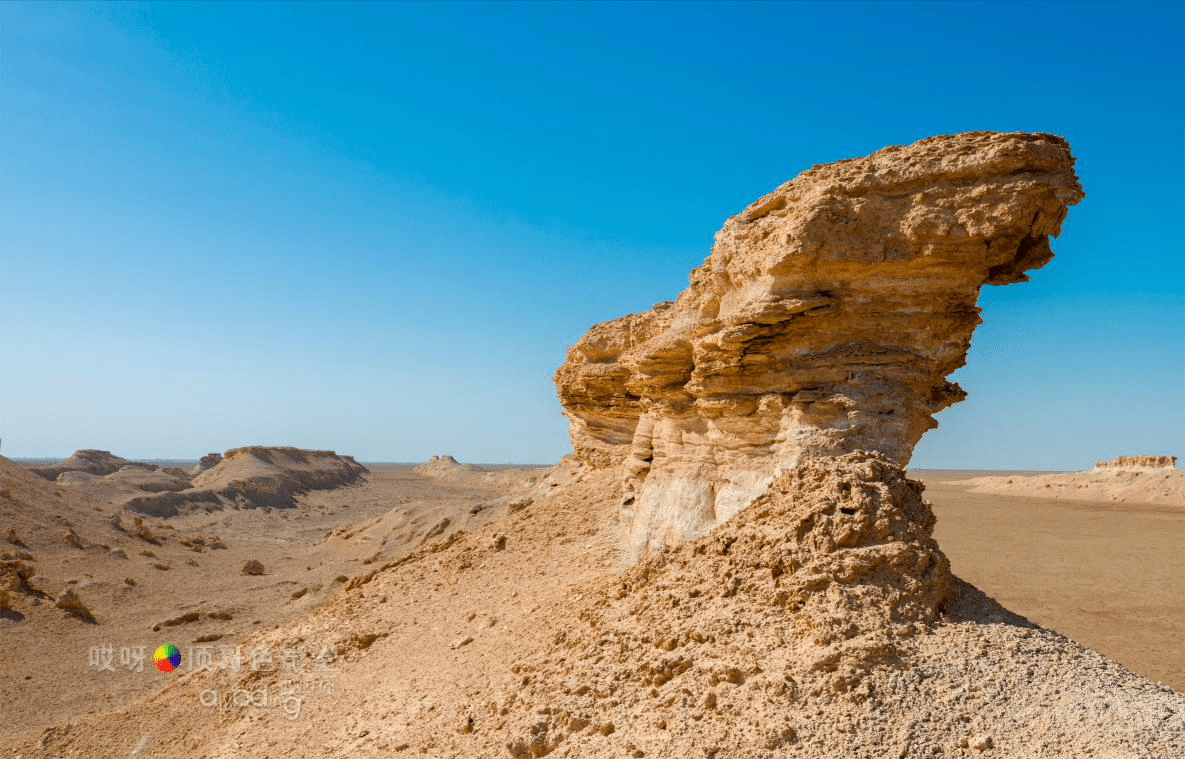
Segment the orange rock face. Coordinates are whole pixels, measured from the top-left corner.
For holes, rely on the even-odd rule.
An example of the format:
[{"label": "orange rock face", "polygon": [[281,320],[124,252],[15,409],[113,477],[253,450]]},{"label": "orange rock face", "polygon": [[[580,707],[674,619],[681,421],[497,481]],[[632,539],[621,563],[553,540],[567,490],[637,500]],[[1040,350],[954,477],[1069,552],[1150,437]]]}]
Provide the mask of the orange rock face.
[{"label": "orange rock face", "polygon": [[932,415],[966,396],[947,376],[963,364],[979,317],[978,296],[982,285],[1018,283],[1053,257],[1048,238],[1059,235],[1068,207],[1084,198],[1067,142],[1049,134],[975,132],[927,139],[906,147],[889,147],[867,157],[814,167],[727,220],[706,263],[691,273],[691,284],[675,302],[595,326],[572,348],[555,378],[577,458],[590,465],[620,467],[625,485],[621,511],[634,550],[693,538],[730,518],[766,491],[775,477],[807,457],[840,455],[857,450],[878,451],[904,466],[921,436],[936,425]]}]

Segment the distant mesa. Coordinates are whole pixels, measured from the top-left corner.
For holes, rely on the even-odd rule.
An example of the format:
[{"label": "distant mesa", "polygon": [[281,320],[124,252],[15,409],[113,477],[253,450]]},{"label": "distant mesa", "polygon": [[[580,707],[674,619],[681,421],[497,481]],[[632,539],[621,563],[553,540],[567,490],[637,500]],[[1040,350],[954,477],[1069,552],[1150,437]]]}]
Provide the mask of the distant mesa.
[{"label": "distant mesa", "polygon": [[1094,471],[1106,471],[1110,470],[1127,471],[1151,471],[1176,468],[1177,456],[1120,456],[1110,461],[1100,461],[1095,463]]},{"label": "distant mesa", "polygon": [[40,476],[67,487],[84,488],[93,495],[145,515],[167,517],[194,509],[250,508],[257,507],[290,508],[298,495],[310,490],[334,488],[355,482],[369,471],[350,456],[339,455],[332,451],[306,450],[288,447],[250,446],[227,451],[225,455],[213,453],[207,455],[191,470],[129,461],[105,451],[82,450],[58,464],[28,467]]},{"label": "distant mesa", "polygon": [[1112,460],[1096,462],[1093,470],[1055,474],[988,476],[956,481],[951,483],[970,488],[971,492],[1053,499],[1065,499],[1148,504],[1185,508],[1185,471],[1176,468],[1177,456],[1121,456]]},{"label": "distant mesa", "polygon": [[571,478],[573,469],[579,465],[572,461],[561,461],[556,467],[534,468],[483,466],[458,462],[453,456],[445,454],[431,457],[427,462],[416,466],[411,470],[417,475],[442,481],[455,485],[483,487],[498,487],[514,493],[488,502],[485,506],[506,505],[511,512],[517,507],[510,504],[525,498],[529,501],[533,494],[549,487],[558,487],[558,483],[567,481]]},{"label": "distant mesa", "polygon": [[937,426],[933,414],[965,398],[964,390],[945,378],[965,363],[973,331],[981,321],[977,301],[981,286],[1022,282],[1054,256],[1048,239],[1059,234],[1069,208],[1084,198],[1067,141],[1051,134],[971,132],[886,148],[866,157],[815,166],[726,221],[705,264],[691,273],[689,287],[675,301],[595,326],[571,348],[555,379],[577,458],[594,467],[617,467],[622,479],[621,515],[635,551],[694,538],[733,517],[766,491],[777,475],[812,457],[833,457],[860,450],[877,451],[904,467],[923,433]]},{"label": "distant mesa", "polygon": [[420,475],[432,477],[445,477],[463,475],[467,473],[473,474],[486,472],[488,470],[473,464],[462,464],[450,455],[438,455],[431,457],[428,461],[413,468],[413,471]]}]

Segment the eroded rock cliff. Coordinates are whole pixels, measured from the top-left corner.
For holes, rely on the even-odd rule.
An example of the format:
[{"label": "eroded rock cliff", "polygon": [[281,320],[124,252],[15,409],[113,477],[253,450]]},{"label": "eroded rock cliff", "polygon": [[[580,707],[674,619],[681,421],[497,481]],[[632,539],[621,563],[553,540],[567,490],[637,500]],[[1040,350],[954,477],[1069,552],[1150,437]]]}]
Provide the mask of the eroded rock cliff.
[{"label": "eroded rock cliff", "polygon": [[1048,238],[1059,234],[1069,206],[1084,198],[1067,141],[1049,134],[975,132],[927,139],[906,147],[890,147],[863,158],[816,166],[727,220],[706,263],[691,273],[691,284],[676,301],[593,327],[573,348],[555,377],[577,457],[592,467],[621,466],[625,486],[621,510],[633,550],[698,537],[752,503],[779,474],[811,456],[835,456],[858,450],[878,451],[904,466],[921,436],[936,425],[932,414],[964,398],[963,390],[945,378],[963,364],[979,317],[978,294],[982,285],[1020,282],[1054,256]]}]

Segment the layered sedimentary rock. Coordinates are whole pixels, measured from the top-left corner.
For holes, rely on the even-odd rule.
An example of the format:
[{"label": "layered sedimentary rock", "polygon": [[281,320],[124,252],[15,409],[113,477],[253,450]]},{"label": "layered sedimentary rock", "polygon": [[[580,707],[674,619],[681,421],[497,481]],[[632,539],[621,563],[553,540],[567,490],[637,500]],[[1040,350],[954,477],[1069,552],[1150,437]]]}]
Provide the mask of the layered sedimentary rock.
[{"label": "layered sedimentary rock", "polygon": [[1173,456],[1121,456],[1109,461],[1099,461],[1091,471],[1054,474],[989,476],[961,480],[950,483],[970,488],[974,492],[1028,497],[1152,504],[1185,508],[1185,472],[1176,467],[1177,458]]},{"label": "layered sedimentary rock", "polygon": [[813,167],[727,221],[711,253],[677,301],[593,327],[572,349],[556,377],[576,456],[590,466],[621,466],[624,488],[621,512],[633,550],[697,537],[752,503],[779,474],[811,456],[836,456],[856,450],[878,451],[904,466],[921,436],[936,425],[932,414],[964,398],[963,390],[945,378],[964,363],[973,330],[981,321],[976,303],[982,285],[1018,283],[1053,257],[1048,237],[1059,235],[1068,207],[1083,199],[1068,144],[1056,135],[976,132],[931,138],[907,147],[890,147],[864,158]]},{"label": "layered sedimentary rock", "polygon": [[1178,458],[1174,456],[1121,456],[1109,461],[1098,461],[1095,465],[1095,471],[1150,471],[1168,469],[1174,469]]}]

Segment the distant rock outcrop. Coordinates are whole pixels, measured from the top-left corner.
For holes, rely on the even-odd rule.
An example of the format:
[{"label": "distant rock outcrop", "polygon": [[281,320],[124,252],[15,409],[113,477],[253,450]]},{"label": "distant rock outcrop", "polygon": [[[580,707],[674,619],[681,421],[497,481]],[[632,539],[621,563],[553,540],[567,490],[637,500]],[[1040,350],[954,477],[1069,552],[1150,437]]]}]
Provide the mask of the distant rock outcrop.
[{"label": "distant rock outcrop", "polygon": [[193,476],[190,487],[180,491],[152,493],[133,497],[124,502],[124,506],[138,512],[154,516],[171,516],[192,508],[221,508],[225,506],[290,508],[294,505],[296,496],[309,490],[328,489],[352,483],[367,473],[367,469],[349,456],[340,456],[332,451],[305,450],[296,448],[251,446],[228,451],[218,464]]},{"label": "distant rock outcrop", "polygon": [[450,455],[438,455],[411,469],[415,474],[453,484],[485,488],[494,487],[506,490],[508,494],[487,503],[486,506],[507,505],[512,512],[517,509],[512,503],[521,504],[527,492],[543,491],[569,481],[571,467],[569,462],[562,461],[554,468],[532,468],[499,466],[487,467],[471,464],[462,464]]},{"label": "distant rock outcrop", "polygon": [[223,458],[222,454],[216,453],[209,453],[201,458],[198,464],[193,467],[191,473],[196,475],[213,467],[220,464]]},{"label": "distant rock outcrop", "polygon": [[1149,504],[1185,508],[1185,471],[1176,468],[1177,457],[1172,456],[1122,456],[1109,461],[1099,461],[1091,471],[1054,474],[987,476],[955,481],[948,483],[970,488],[974,492],[1042,498]]},{"label": "distant rock outcrop", "polygon": [[1128,471],[1151,471],[1175,468],[1177,460],[1176,456],[1121,456],[1109,461],[1100,461],[1095,463],[1095,471],[1107,471],[1111,470]]},{"label": "distant rock outcrop", "polygon": [[726,222],[706,263],[691,274],[691,286],[675,301],[593,327],[571,350],[555,378],[577,458],[592,466],[622,466],[625,487],[621,510],[634,549],[692,538],[729,519],[765,491],[777,474],[812,456],[835,456],[857,450],[879,451],[904,466],[921,436],[936,425],[932,414],[964,398],[964,391],[945,377],[964,364],[972,333],[981,320],[976,303],[981,286],[1027,281],[1026,271],[1044,266],[1053,256],[1048,237],[1058,235],[1069,207],[1084,198],[1067,141],[1049,134],[975,132],[927,139],[906,147],[890,147],[863,158],[815,166]]},{"label": "distant rock outcrop", "polygon": [[439,478],[455,478],[467,474],[480,474],[488,471],[483,468],[473,464],[462,464],[450,455],[439,455],[431,457],[428,461],[413,468],[414,472],[423,476]]},{"label": "distant rock outcrop", "polygon": [[102,476],[111,474],[131,463],[126,459],[115,455],[108,451],[92,449],[82,449],[77,451],[68,458],[54,464],[28,466],[31,471],[48,480],[53,481],[65,472],[82,472],[94,475]]}]

